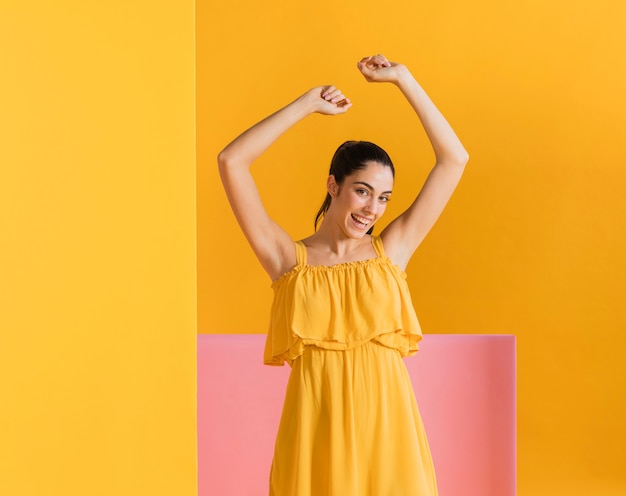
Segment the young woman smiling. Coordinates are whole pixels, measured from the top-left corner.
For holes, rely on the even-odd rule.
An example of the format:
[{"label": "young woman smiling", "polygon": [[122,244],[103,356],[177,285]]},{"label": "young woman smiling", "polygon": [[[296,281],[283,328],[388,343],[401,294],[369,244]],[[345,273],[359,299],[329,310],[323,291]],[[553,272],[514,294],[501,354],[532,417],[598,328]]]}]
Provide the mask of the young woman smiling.
[{"label": "young woman smiling", "polygon": [[371,142],[345,141],[334,154],[326,184],[327,196],[315,219],[315,231],[307,238],[296,241],[267,215],[248,167],[283,133],[311,113],[335,115],[347,112],[352,104],[342,91],[332,86],[315,87],[240,135],[218,155],[219,170],[231,207],[249,243],[273,282],[274,297],[264,359],[268,365],[282,365],[286,362],[292,367],[278,433],[270,476],[270,495],[319,495],[354,496],[411,495],[430,496],[438,494],[429,448],[403,357],[416,353],[422,333],[412,305],[404,271],[411,257],[441,213],[461,178],[468,156],[458,137],[405,65],[390,61],[381,54],[363,58],[356,66],[368,82],[387,82],[396,85],[415,111],[435,151],[435,164],[413,203],[378,235],[371,235],[373,227],[383,214],[393,191],[395,169],[386,151]]}]

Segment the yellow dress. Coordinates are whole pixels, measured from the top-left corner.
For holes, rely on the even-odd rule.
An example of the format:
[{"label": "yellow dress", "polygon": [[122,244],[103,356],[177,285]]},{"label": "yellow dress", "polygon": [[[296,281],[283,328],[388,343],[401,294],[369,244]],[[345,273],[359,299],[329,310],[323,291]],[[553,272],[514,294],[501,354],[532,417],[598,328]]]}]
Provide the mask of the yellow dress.
[{"label": "yellow dress", "polygon": [[408,373],[402,358],[417,352],[421,331],[412,305],[405,274],[385,256],[381,238],[371,237],[377,258],[329,266],[309,266],[306,260],[306,248],[302,242],[296,242],[297,265],[273,284],[274,297],[264,359],[267,365],[283,365],[286,361],[292,368],[277,436],[270,477],[270,496],[437,496],[437,490],[434,470],[429,448]]}]

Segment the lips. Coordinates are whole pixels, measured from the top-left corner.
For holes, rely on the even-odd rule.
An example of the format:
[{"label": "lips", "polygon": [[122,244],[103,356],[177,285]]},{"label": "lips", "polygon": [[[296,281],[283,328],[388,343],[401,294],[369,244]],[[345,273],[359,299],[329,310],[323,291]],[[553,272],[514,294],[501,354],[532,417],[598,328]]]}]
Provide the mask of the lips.
[{"label": "lips", "polygon": [[366,227],[371,223],[372,219],[371,219],[353,214],[351,214],[351,216],[353,220],[358,226],[362,227]]}]

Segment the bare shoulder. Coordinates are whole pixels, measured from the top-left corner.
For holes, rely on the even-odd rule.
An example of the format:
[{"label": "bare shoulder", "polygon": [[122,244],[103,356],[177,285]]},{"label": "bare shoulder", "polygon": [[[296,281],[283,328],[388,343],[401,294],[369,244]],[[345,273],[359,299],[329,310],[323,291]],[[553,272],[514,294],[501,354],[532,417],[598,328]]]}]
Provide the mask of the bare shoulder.
[{"label": "bare shoulder", "polygon": [[261,262],[272,281],[276,281],[284,274],[288,272],[296,266],[297,262],[297,258],[295,242],[287,233],[278,236],[274,243],[275,251],[273,256],[268,258],[264,264],[262,259]]},{"label": "bare shoulder", "polygon": [[385,253],[385,254],[392,262],[403,270],[405,270],[411,257],[415,251],[406,241],[402,235],[402,231],[397,224],[401,221],[397,219],[383,230],[380,235]]}]

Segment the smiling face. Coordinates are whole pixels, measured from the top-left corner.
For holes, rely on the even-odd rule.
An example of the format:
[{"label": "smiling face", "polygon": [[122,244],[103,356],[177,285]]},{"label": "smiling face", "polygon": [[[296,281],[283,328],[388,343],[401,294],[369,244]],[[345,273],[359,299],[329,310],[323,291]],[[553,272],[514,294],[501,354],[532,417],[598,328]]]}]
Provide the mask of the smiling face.
[{"label": "smiling face", "polygon": [[338,184],[332,174],[328,180],[328,190],[332,200],[326,217],[339,227],[346,237],[359,238],[365,235],[382,215],[390,198],[394,180],[391,168],[378,162],[369,161],[363,169],[357,170],[345,177],[342,184]]}]

